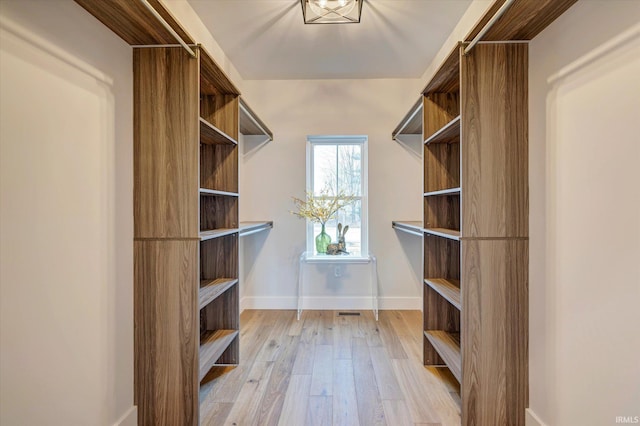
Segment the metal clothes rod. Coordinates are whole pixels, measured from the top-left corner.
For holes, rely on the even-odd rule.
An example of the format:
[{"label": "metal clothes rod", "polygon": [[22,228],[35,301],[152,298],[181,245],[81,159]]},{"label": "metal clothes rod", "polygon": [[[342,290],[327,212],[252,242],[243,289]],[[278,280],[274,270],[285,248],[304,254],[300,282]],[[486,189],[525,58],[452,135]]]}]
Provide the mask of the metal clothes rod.
[{"label": "metal clothes rod", "polygon": [[159,21],[163,25],[167,31],[169,31],[172,35],[178,42],[189,54],[192,58],[196,58],[197,56],[196,54],[189,46],[177,33],[164,19],[147,0],[139,0]]},{"label": "metal clothes rod", "polygon": [[240,108],[248,117],[263,133],[265,135],[271,140],[272,140],[271,136],[269,136],[269,134],[264,128],[254,117],[252,113],[250,113],[242,102],[239,102],[239,106]]},{"label": "metal clothes rod", "polygon": [[507,0],[481,30],[474,38],[464,50],[464,55],[467,55],[473,48],[489,30],[493,25],[504,13],[510,6],[515,0]]}]

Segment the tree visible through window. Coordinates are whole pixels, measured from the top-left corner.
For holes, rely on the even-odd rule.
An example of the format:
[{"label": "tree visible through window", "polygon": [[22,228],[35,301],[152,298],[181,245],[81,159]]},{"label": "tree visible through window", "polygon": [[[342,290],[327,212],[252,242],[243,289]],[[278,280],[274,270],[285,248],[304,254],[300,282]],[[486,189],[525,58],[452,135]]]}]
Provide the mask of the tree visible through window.
[{"label": "tree visible through window", "polygon": [[[355,196],[355,201],[338,212],[337,217],[326,224],[326,231],[332,238],[333,243],[338,241],[338,223],[349,227],[345,235],[346,249],[350,256],[365,256],[369,253],[367,248],[366,203],[366,167],[367,163],[366,150],[366,136],[322,136],[322,137],[308,137],[308,162],[307,185],[309,190],[317,196],[341,194]],[[308,250],[315,253],[314,238],[321,231],[321,224],[310,224],[307,241]]]}]

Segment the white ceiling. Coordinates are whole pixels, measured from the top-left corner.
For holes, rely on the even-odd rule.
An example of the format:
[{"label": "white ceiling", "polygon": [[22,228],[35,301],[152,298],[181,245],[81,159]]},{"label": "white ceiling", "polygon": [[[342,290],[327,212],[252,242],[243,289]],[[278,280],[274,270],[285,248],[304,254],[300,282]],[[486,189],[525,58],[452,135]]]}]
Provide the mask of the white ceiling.
[{"label": "white ceiling", "polygon": [[191,5],[243,77],[247,79],[408,78],[419,78],[425,70],[469,5],[472,0],[366,0],[363,6],[361,24],[304,25],[299,0],[187,0]]}]

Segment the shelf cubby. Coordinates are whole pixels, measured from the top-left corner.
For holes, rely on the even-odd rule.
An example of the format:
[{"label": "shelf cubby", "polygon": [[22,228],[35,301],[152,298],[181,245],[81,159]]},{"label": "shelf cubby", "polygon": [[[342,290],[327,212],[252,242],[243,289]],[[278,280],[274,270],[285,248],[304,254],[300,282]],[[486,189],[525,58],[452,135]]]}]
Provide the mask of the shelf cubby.
[{"label": "shelf cubby", "polygon": [[424,146],[424,162],[425,166],[424,177],[424,193],[453,189],[461,188],[460,159],[460,142],[444,144],[429,144]]},{"label": "shelf cubby", "polygon": [[237,229],[239,224],[238,219],[238,210],[239,198],[236,196],[201,194],[200,199],[200,229],[201,233],[207,231],[222,229]]},{"label": "shelf cubby", "polygon": [[238,193],[238,149],[236,145],[216,145],[200,144],[200,188],[234,193]]},{"label": "shelf cubby", "polygon": [[461,298],[460,281],[455,279],[431,278],[425,278],[424,283],[430,287],[450,303],[457,309],[461,310]]},{"label": "shelf cubby", "polygon": [[199,122],[200,124],[200,139],[201,143],[208,145],[236,145],[238,144],[237,140],[236,140],[203,118],[200,118]]},{"label": "shelf cubby", "polygon": [[427,229],[434,229],[443,228],[452,230],[460,232],[460,198],[459,194],[447,194],[443,195],[424,197],[424,227]]},{"label": "shelf cubby", "polygon": [[435,350],[457,380],[460,382],[462,381],[462,360],[460,346],[460,333],[454,333],[438,330],[430,330],[424,332],[425,337],[434,350]]},{"label": "shelf cubby", "polygon": [[238,283],[238,279],[228,278],[219,278],[215,279],[209,279],[201,280],[198,294],[199,306],[200,310],[231,287]]},{"label": "shelf cubby", "polygon": [[221,362],[220,358],[233,358],[230,349],[232,349],[232,343],[239,337],[239,330],[234,330],[222,329],[220,330],[206,331],[202,333],[200,337],[199,360],[199,381],[201,381],[212,367],[217,364],[225,364],[228,362]]},{"label": "shelf cubby", "polygon": [[460,115],[459,115],[453,119],[438,130],[425,140],[424,143],[428,145],[430,144],[449,143],[458,143],[460,138]]}]

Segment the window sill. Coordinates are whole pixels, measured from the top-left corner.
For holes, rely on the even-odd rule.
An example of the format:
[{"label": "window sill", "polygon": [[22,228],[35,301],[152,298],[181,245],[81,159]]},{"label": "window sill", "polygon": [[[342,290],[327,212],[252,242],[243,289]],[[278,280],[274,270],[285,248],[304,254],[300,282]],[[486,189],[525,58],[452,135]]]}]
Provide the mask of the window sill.
[{"label": "window sill", "polygon": [[365,264],[371,262],[371,256],[341,255],[315,255],[311,253],[304,253],[302,260],[307,263],[358,263]]}]

